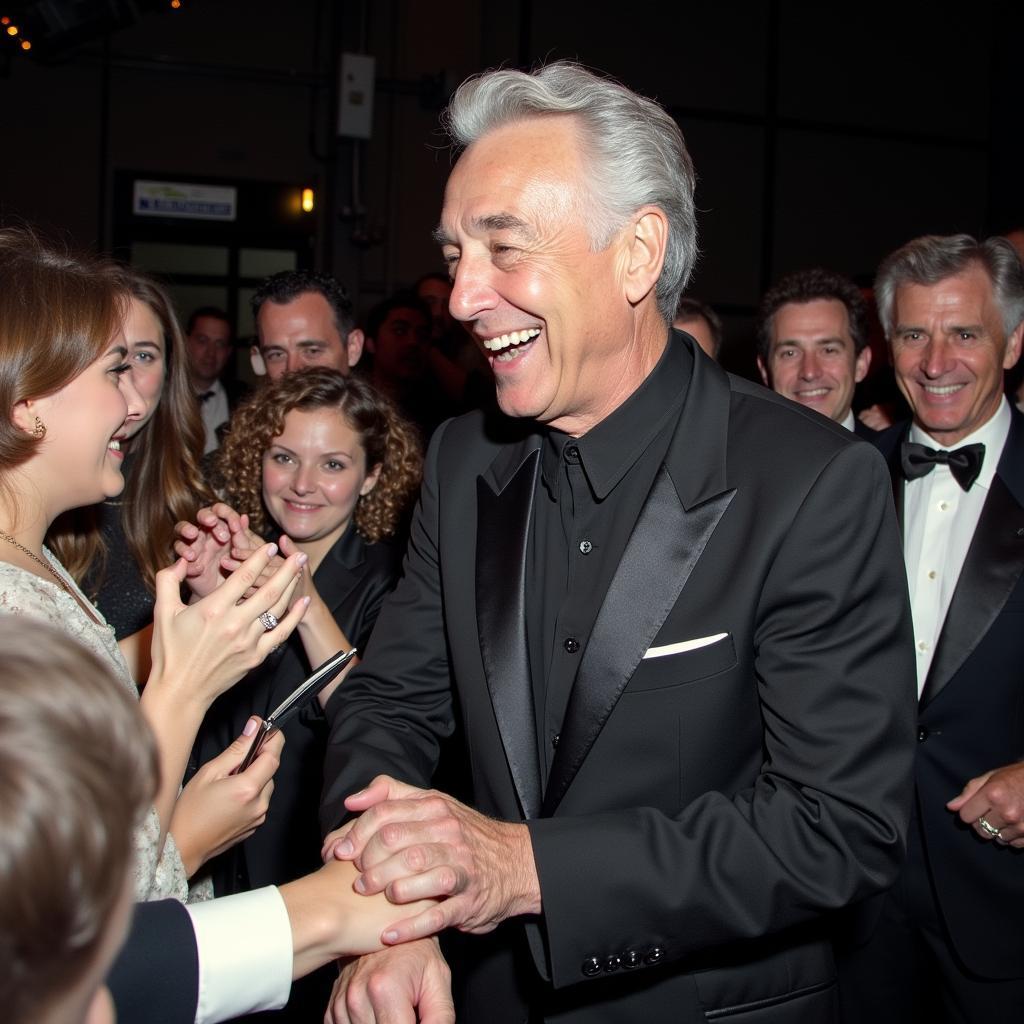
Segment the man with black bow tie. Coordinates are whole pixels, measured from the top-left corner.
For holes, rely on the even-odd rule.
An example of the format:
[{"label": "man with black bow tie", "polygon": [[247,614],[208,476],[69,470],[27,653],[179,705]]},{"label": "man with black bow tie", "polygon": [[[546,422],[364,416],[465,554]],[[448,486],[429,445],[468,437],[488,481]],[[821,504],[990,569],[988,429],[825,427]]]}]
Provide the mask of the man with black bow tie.
[{"label": "man with black bow tie", "polygon": [[846,1019],[851,1022],[1012,1020],[1024,1013],[1024,933],[1019,924],[1024,901],[1024,862],[1015,847],[1024,849],[1024,547],[1024,415],[1011,407],[1003,395],[1003,373],[1018,361],[1024,329],[1024,267],[1005,238],[979,242],[967,235],[921,237],[884,260],[875,287],[881,320],[890,341],[897,380],[913,411],[913,423],[891,428],[875,442],[889,458],[901,523],[914,623],[920,697],[915,816],[911,826],[908,859],[898,883],[886,897],[870,941],[843,958],[841,977]]}]

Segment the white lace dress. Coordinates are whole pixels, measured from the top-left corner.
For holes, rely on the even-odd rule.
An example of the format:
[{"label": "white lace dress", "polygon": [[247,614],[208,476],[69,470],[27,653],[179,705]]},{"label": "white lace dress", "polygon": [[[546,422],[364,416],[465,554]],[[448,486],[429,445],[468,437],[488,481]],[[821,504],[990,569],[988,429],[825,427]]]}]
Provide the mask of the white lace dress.
[{"label": "white lace dress", "polygon": [[[0,561],[0,613],[31,616],[63,630],[110,665],[119,681],[137,700],[138,690],[114,637],[112,628],[106,625],[99,612],[95,613],[100,622],[95,622],[72,597],[56,584],[9,563]],[[135,891],[138,901],[173,897],[182,900],[196,900],[210,898],[209,886],[200,884],[191,894],[182,860],[171,836],[167,834],[161,856],[156,856],[160,827],[155,809],[151,807],[135,833]],[[69,587],[88,601],[55,557],[44,547],[44,554]]]}]

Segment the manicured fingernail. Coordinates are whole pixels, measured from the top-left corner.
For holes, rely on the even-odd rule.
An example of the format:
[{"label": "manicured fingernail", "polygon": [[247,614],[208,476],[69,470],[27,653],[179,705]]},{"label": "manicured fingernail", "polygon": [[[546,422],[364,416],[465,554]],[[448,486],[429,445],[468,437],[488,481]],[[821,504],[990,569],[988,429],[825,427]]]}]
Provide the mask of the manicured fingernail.
[{"label": "manicured fingernail", "polygon": [[256,717],[250,717],[247,721],[243,730],[243,736],[250,737],[254,735],[258,729],[260,720]]},{"label": "manicured fingernail", "polygon": [[361,894],[365,894],[366,890],[366,885],[363,876],[359,876],[356,880],[354,884],[355,890]]},{"label": "manicured fingernail", "polygon": [[337,855],[348,856],[353,853],[353,845],[350,839],[345,838],[336,846],[335,851]]},{"label": "manicured fingernail", "polygon": [[303,567],[307,564],[308,560],[308,555],[304,553],[300,553],[296,561],[298,566]]},{"label": "manicured fingernail", "polygon": [[391,944],[397,942],[399,937],[397,932],[393,930],[388,930],[383,933],[382,940],[384,943]]},{"label": "manicured fingernail", "polygon": [[272,557],[277,554],[278,550],[278,546],[274,543],[270,543],[267,548],[268,556]]}]

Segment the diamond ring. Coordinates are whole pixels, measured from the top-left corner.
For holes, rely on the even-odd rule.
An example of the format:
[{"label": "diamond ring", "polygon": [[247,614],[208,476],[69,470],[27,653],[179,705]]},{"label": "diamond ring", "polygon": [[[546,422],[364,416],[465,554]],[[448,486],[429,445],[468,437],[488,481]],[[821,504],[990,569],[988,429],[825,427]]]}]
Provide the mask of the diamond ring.
[{"label": "diamond ring", "polygon": [[977,823],[991,838],[1001,839],[1001,830],[991,825],[984,816],[977,818]]}]

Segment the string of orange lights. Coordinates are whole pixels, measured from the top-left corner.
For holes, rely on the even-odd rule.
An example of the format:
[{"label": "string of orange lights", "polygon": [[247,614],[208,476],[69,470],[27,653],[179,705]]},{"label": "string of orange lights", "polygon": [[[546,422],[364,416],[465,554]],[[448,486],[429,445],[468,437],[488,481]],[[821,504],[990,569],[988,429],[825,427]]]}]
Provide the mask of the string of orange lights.
[{"label": "string of orange lights", "polygon": [[[24,33],[13,16],[6,13],[0,16],[0,28],[10,40],[17,43],[20,50],[27,52],[32,50],[33,46],[31,41]],[[185,5],[185,0],[168,0],[168,6],[174,10],[182,10]]]},{"label": "string of orange lights", "polygon": [[2,26],[6,35],[19,42],[20,49],[24,51],[29,51],[33,48],[31,41],[23,36],[19,27],[10,16],[6,14],[0,17],[0,26]]}]

